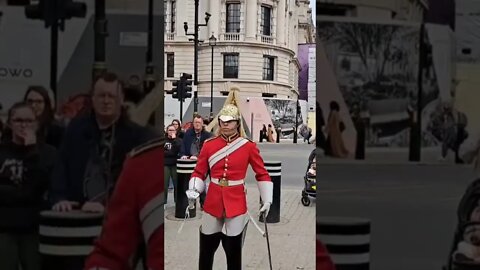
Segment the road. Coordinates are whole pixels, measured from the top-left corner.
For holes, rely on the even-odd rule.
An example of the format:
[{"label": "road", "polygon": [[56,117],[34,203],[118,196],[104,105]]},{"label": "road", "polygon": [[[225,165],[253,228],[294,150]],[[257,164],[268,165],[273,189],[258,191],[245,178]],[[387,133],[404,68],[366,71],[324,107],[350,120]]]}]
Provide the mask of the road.
[{"label": "road", "polygon": [[[313,145],[300,143],[298,144],[258,144],[262,156],[265,161],[269,160],[272,161],[282,161],[282,186],[295,187],[303,187],[304,185],[303,178],[306,172],[308,159],[309,156],[314,147]],[[251,182],[255,181],[253,170],[250,167],[247,177],[247,182]]]},{"label": "road", "polygon": [[318,166],[319,176],[318,181],[317,216],[341,216],[369,218],[372,222],[371,249],[371,270],[439,270],[446,261],[452,242],[453,234],[456,224],[456,217],[457,205],[467,186],[474,178],[471,167],[446,165],[369,165],[323,164]]}]

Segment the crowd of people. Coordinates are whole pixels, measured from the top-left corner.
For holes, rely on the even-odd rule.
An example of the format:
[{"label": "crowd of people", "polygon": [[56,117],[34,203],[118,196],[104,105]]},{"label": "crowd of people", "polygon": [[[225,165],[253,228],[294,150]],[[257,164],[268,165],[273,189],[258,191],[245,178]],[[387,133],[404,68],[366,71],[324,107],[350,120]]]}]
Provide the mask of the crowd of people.
[{"label": "crowd of people", "polygon": [[[23,99],[9,108],[5,122],[2,126],[0,150],[0,213],[3,217],[0,222],[0,269],[9,270],[17,270],[20,266],[22,270],[65,269],[78,270],[83,269],[84,260],[51,258],[39,255],[39,232],[40,212],[47,211],[61,213],[81,210],[85,212],[104,213],[108,200],[114,189],[127,154],[136,147],[158,137],[158,133],[154,128],[141,126],[130,120],[128,113],[126,88],[118,76],[112,73],[105,73],[95,81],[90,92],[82,95],[67,108],[63,107],[56,110],[46,88],[39,86],[32,86],[27,89]],[[63,118],[56,117],[56,112],[69,112],[68,116]]]}]

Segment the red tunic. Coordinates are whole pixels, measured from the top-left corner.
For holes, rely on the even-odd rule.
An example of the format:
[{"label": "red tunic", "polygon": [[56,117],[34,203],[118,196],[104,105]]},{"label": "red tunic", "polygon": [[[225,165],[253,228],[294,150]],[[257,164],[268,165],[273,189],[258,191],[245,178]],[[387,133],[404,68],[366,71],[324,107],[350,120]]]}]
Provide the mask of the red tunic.
[{"label": "red tunic", "polygon": [[133,151],[131,155],[126,161],[120,177],[107,209],[107,219],[103,226],[102,233],[96,243],[94,250],[87,259],[85,269],[124,270],[130,270],[129,260],[135,253],[143,236],[147,244],[148,254],[148,267],[152,270],[164,270],[164,228],[163,224],[164,200],[164,187],[163,162],[164,156],[163,141],[155,140]]},{"label": "red tunic", "polygon": [[[224,177],[228,180],[244,180],[246,176],[249,163],[256,174],[256,181],[271,181],[270,177],[264,166],[264,163],[256,143],[249,140],[238,149],[232,153],[221,159],[210,168],[209,158],[216,154],[219,150],[226,146],[228,142],[224,137],[220,136],[205,141],[198,158],[197,164],[191,178],[196,177],[202,180],[205,180],[209,169],[212,178],[220,179]],[[240,215],[245,214],[247,210],[246,194],[244,185],[240,185],[223,187],[211,182],[204,203],[204,211],[218,218],[231,218]],[[238,138],[230,143],[232,145],[242,138]]]},{"label": "red tunic", "polygon": [[335,270],[335,269],[334,265],[329,256],[328,252],[322,243],[318,240],[317,239],[316,248],[317,257],[316,268],[318,270]]}]

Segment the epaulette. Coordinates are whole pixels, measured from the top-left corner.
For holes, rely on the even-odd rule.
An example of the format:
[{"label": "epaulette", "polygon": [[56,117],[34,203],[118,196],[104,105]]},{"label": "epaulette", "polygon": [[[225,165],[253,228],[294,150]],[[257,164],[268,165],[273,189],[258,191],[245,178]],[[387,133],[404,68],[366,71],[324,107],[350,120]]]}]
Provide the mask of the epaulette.
[{"label": "epaulette", "polygon": [[204,143],[215,139],[219,137],[220,136],[213,136],[209,138],[204,141]]},{"label": "epaulette", "polygon": [[137,147],[136,146],[133,150],[132,149],[128,155],[129,158],[134,157],[154,149],[158,147],[163,147],[165,142],[165,139],[163,138],[155,138]]}]

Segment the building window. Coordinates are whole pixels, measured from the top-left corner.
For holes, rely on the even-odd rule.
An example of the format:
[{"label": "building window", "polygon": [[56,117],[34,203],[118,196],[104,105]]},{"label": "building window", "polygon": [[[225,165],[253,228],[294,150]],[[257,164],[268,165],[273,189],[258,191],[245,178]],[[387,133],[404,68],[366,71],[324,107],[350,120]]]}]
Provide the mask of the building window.
[{"label": "building window", "polygon": [[224,54],[223,59],[224,57],[223,70],[224,78],[238,78],[239,62],[239,54]]},{"label": "building window", "polygon": [[172,1],[171,4],[170,21],[170,33],[175,33],[175,28],[176,10],[176,1]]},{"label": "building window", "polygon": [[167,75],[165,75],[169,78],[171,78],[175,77],[174,66],[174,53],[167,53]]},{"label": "building window", "polygon": [[226,7],[227,10],[226,15],[226,32],[229,33],[239,33],[240,31],[240,4],[238,3],[228,3]]},{"label": "building window", "polygon": [[264,56],[263,67],[263,80],[268,80],[273,81],[274,79],[274,68],[275,58],[271,56]]},{"label": "building window", "polygon": [[262,6],[261,9],[261,34],[267,36],[271,36],[271,7],[267,6]]}]

